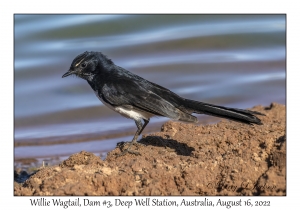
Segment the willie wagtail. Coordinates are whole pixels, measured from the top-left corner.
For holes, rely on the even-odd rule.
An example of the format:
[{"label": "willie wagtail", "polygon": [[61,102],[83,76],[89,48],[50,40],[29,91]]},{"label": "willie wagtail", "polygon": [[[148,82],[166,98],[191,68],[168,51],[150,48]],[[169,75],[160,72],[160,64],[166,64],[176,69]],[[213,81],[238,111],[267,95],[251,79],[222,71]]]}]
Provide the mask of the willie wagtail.
[{"label": "willie wagtail", "polygon": [[194,123],[198,122],[197,118],[191,114],[193,113],[210,115],[248,124],[255,124],[262,125],[261,120],[254,115],[264,115],[259,112],[220,106],[187,99],[181,97],[169,90],[161,86],[151,82],[116,65],[113,62],[100,52],[85,52],[76,57],[73,61],[69,70],[61,77],[66,77],[73,74],[87,81],[101,102],[111,109],[117,112],[123,116],[134,120],[137,126],[137,130],[129,146],[122,154],[126,152],[137,153],[129,150],[132,144],[136,144],[137,139],[150,120],[151,116],[162,116],[181,121]]}]

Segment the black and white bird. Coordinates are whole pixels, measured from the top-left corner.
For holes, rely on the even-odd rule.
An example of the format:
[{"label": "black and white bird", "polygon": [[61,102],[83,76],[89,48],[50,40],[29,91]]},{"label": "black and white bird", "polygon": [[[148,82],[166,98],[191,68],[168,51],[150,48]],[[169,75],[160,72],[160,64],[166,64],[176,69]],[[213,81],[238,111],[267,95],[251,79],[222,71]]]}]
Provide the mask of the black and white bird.
[{"label": "black and white bird", "polygon": [[169,90],[161,86],[147,80],[125,69],[114,64],[113,62],[100,52],[85,52],[76,57],[73,61],[69,70],[61,77],[66,77],[73,74],[87,81],[101,102],[111,109],[117,112],[123,116],[134,120],[137,126],[137,130],[129,146],[123,153],[132,152],[129,149],[131,145],[137,143],[137,139],[150,120],[151,116],[163,116],[168,118],[185,122],[196,123],[198,122],[197,118],[191,114],[193,113],[210,115],[235,121],[247,124],[262,124],[261,120],[254,115],[264,115],[258,112],[234,108],[230,108],[206,103],[183,98]]}]

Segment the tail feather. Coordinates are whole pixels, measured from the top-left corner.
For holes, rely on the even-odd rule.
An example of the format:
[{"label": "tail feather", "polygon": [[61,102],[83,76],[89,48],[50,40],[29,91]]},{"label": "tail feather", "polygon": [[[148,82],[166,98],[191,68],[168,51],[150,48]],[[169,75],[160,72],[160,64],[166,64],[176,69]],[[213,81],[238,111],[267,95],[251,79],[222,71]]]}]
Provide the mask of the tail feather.
[{"label": "tail feather", "polygon": [[189,109],[193,111],[194,113],[203,114],[224,118],[235,121],[247,124],[255,124],[262,125],[262,123],[260,119],[255,116],[256,115],[265,115],[261,113],[260,112],[247,110],[232,108],[225,107],[196,101],[185,99],[185,106]]}]

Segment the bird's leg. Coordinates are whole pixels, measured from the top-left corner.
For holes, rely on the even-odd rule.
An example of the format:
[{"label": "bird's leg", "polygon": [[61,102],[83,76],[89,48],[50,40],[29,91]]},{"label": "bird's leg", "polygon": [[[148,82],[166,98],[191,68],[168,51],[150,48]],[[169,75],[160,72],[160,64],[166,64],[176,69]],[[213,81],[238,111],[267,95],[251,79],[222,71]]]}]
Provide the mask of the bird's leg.
[{"label": "bird's leg", "polygon": [[149,120],[142,119],[144,120],[144,124],[142,124],[141,120],[135,120],[136,125],[138,129],[135,134],[133,139],[132,140],[133,144],[137,143],[137,139],[138,137],[142,132],[149,122]]},{"label": "bird's leg", "polygon": [[121,156],[127,153],[128,152],[133,154],[140,155],[140,153],[135,151],[131,151],[130,148],[133,144],[138,144],[137,141],[137,139],[144,129],[149,122],[149,120],[147,120],[143,119],[144,123],[144,125],[141,120],[142,119],[137,119],[139,120],[135,120],[136,125],[138,129],[137,130],[132,140],[129,144],[128,148],[126,149],[120,154],[117,156]]}]

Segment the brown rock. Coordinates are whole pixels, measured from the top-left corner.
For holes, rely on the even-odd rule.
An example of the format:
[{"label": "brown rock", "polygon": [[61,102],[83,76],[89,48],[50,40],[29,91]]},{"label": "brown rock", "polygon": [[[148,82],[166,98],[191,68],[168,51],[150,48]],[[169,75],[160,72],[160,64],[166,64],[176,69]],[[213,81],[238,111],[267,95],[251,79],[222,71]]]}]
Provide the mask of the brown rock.
[{"label": "brown rock", "polygon": [[144,146],[132,146],[132,149],[138,150],[141,156],[129,154],[118,157],[121,149],[117,148],[109,153],[105,161],[91,153],[83,151],[77,154],[72,155],[58,166],[46,167],[41,169],[22,184],[15,183],[14,190],[15,195],[286,195],[286,117],[285,106],[273,103],[268,107],[257,106],[253,109],[267,115],[260,117],[264,124],[251,126],[225,120],[213,125],[200,126],[175,122],[168,122],[163,125],[161,132],[147,135],[140,141]]}]

